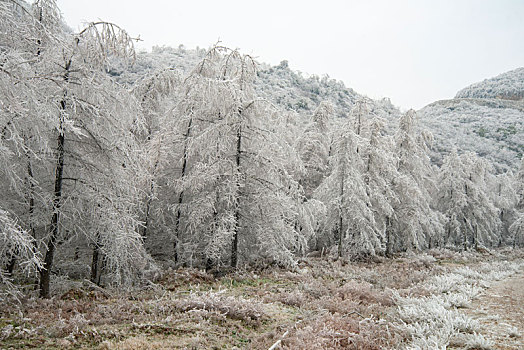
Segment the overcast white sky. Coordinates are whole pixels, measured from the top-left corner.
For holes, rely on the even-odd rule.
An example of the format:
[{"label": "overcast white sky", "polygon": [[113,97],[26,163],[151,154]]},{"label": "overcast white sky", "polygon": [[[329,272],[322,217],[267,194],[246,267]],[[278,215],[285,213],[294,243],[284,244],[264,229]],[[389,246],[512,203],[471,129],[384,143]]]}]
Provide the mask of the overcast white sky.
[{"label": "overcast white sky", "polygon": [[302,1],[268,0],[254,2],[246,0],[193,0],[177,1],[155,0],[144,1],[124,0],[57,0],[68,25],[77,30],[82,23],[100,19],[118,24],[135,37],[139,35],[142,40],[137,47],[149,49],[155,45],[197,47],[209,47],[220,39],[223,44],[254,56],[261,61],[274,64],[287,59],[292,69],[319,75],[327,74],[359,92],[374,98],[389,96],[393,103],[404,108],[419,108],[438,99],[452,98],[458,90],[472,83],[524,65],[524,0],[406,0],[402,1],[386,0],[337,1],[333,0]]}]

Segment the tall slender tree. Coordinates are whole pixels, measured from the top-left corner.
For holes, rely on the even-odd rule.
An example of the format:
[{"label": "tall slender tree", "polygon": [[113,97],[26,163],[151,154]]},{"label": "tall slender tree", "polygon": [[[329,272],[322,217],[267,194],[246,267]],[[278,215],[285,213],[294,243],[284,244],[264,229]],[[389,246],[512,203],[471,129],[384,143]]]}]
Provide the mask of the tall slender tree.
[{"label": "tall slender tree", "polygon": [[509,233],[512,239],[513,246],[524,246],[524,155],[521,160],[521,163],[517,173],[516,173],[514,181],[514,186],[516,194],[516,198],[517,202],[516,207],[516,216],[514,221],[509,228]]},{"label": "tall slender tree", "polygon": [[392,223],[395,214],[394,208],[398,206],[399,198],[394,186],[395,181],[399,178],[396,155],[393,151],[395,148],[394,140],[385,133],[383,120],[373,116],[370,123],[370,135],[364,149],[364,157],[365,167],[363,175],[365,184],[367,185],[371,207],[373,211],[376,225],[385,246],[385,253],[389,254],[393,251],[392,246],[394,233]]},{"label": "tall slender tree", "polygon": [[334,152],[330,159],[331,174],[321,183],[314,195],[326,205],[327,215],[323,228],[326,232],[337,232],[338,254],[341,257],[349,253],[351,256],[373,255],[382,251],[380,232],[377,231],[376,224],[371,206],[366,184],[363,177],[362,172],[365,166],[359,151],[360,146],[358,137],[352,129],[350,125],[346,124],[346,128],[338,135],[333,146]]},{"label": "tall slender tree", "polygon": [[518,197],[514,182],[514,176],[510,171],[496,176],[490,176],[491,174],[487,174],[488,176],[486,184],[488,186],[487,193],[495,206],[499,212],[501,224],[502,224],[498,244],[500,246],[504,244],[511,244],[513,240],[509,232],[509,228],[516,219],[518,214],[516,207],[518,203]]},{"label": "tall slender tree", "polygon": [[448,244],[457,245],[465,249],[482,245],[492,245],[497,244],[501,225],[499,214],[486,192],[487,188],[486,181],[486,164],[471,152],[460,156],[454,151],[445,158],[439,176],[440,184],[437,194],[437,206],[447,218],[446,229],[446,240]]},{"label": "tall slender tree", "polygon": [[[144,256],[141,250],[140,237],[135,235],[136,223],[130,209],[119,210],[121,201],[129,203],[130,197],[123,196],[118,187],[116,179],[124,181],[124,177],[114,178],[116,174],[132,168],[135,151],[130,132],[133,113],[122,106],[133,108],[133,101],[123,101],[128,97],[109,78],[105,72],[107,58],[112,57],[134,58],[131,38],[118,26],[103,22],[92,23],[56,50],[50,51],[47,59],[58,64],[54,67],[61,67],[61,71],[55,71],[53,67],[43,67],[46,74],[55,75],[55,88],[45,87],[56,98],[54,106],[57,117],[55,130],[49,133],[54,136],[56,144],[53,157],[55,164],[52,179],[51,199],[52,204],[51,219],[45,245],[44,265],[40,272],[40,295],[48,298],[50,279],[57,243],[61,240],[70,239],[72,234],[84,233],[94,244],[92,268],[98,269],[100,252],[105,250],[111,254],[105,256],[111,263],[116,256],[123,257],[122,253]],[[111,203],[109,215],[116,211],[122,220],[112,220],[113,230],[100,231],[95,226],[91,231],[88,221],[82,220],[77,206],[86,206],[95,212],[93,205],[109,208],[94,200],[100,197]],[[116,252],[110,249],[110,245],[100,245],[109,231],[113,243],[122,243],[124,238],[135,248]],[[113,266],[135,265],[137,259],[121,259]],[[122,221],[128,225],[124,236],[117,237]],[[117,274],[117,280],[124,281],[121,274]],[[129,189],[133,190],[133,182],[128,182]],[[97,217],[95,223],[106,222]]]},{"label": "tall slender tree", "polygon": [[430,245],[434,245],[436,240],[441,236],[443,228],[443,218],[431,205],[431,193],[435,185],[432,178],[433,170],[427,152],[426,142],[429,136],[423,133],[417,137],[416,122],[416,113],[411,109],[401,117],[398,131],[396,135],[397,154],[398,160],[397,169],[400,176],[395,181],[396,192],[398,199],[394,208],[395,214],[393,220],[394,230],[398,238],[398,248],[404,250],[423,249]]},{"label": "tall slender tree", "polygon": [[297,147],[298,147],[305,169],[304,179],[300,181],[304,189],[306,198],[311,198],[314,191],[319,185],[323,179],[329,172],[328,166],[330,143],[330,136],[328,127],[330,122],[333,118],[334,112],[333,106],[326,102],[321,102],[313,114],[312,120],[299,139]]}]

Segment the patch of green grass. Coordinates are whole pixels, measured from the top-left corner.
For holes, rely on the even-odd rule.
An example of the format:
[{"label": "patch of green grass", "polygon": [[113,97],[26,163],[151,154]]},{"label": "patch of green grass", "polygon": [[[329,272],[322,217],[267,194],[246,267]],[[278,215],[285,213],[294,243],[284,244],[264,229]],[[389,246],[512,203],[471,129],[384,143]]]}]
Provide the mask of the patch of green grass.
[{"label": "patch of green grass", "polygon": [[245,337],[242,333],[235,330],[232,330],[231,333],[232,337],[238,344],[239,345],[244,345],[250,342],[250,339]]},{"label": "patch of green grass", "polygon": [[233,288],[252,287],[256,287],[264,285],[269,285],[276,284],[279,282],[272,279],[264,277],[254,279],[252,278],[237,278],[225,277],[220,280],[220,284],[225,287]]},{"label": "patch of green grass", "polygon": [[486,137],[488,132],[488,130],[483,127],[481,127],[475,131],[473,131],[481,137]]},{"label": "patch of green grass", "polygon": [[453,259],[441,259],[443,260],[438,260],[439,265],[440,264],[457,265],[467,265],[469,264],[465,261]]}]

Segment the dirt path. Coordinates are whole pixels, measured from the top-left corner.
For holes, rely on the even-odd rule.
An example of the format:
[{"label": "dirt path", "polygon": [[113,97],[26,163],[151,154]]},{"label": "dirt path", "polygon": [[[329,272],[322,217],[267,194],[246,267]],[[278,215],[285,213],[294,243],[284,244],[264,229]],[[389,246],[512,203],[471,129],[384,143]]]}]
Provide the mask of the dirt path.
[{"label": "dirt path", "polygon": [[466,313],[481,323],[482,329],[482,334],[489,339],[495,344],[494,349],[524,349],[524,273],[521,273],[501,281],[495,282],[478,298],[472,303],[472,307],[466,310]]}]

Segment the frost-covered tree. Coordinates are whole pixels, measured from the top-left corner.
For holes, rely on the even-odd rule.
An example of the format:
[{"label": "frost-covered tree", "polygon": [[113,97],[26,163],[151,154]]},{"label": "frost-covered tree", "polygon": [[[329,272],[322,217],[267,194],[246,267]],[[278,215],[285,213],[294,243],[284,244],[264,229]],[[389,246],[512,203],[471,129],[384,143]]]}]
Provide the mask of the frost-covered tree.
[{"label": "frost-covered tree", "polygon": [[[425,134],[417,135],[416,126],[416,115],[414,111],[410,110],[402,116],[399,122],[399,128],[395,137],[398,161],[397,166],[399,176],[394,182],[395,190],[398,199],[394,207],[393,227],[397,247],[404,250],[417,249],[424,249],[429,245],[433,245],[442,232],[442,216],[431,207],[431,191],[434,186],[432,176],[433,172],[427,152],[426,143],[429,136]],[[388,246],[394,245],[389,241]]]},{"label": "frost-covered tree", "polygon": [[[0,117],[2,132],[1,144],[8,150],[5,154],[11,165],[3,172],[10,210],[19,217],[22,228],[36,238],[35,249],[44,250],[44,262],[40,269],[40,294],[45,297],[49,296],[49,283],[57,244],[83,236],[94,243],[94,256],[105,251],[107,265],[120,281],[125,280],[120,272],[123,266],[134,266],[144,260],[140,237],[136,234],[136,210],[132,208],[135,198],[133,176],[129,176],[135,169],[135,147],[131,133],[134,102],[127,93],[111,81],[105,71],[107,59],[116,56],[128,58],[134,56],[130,37],[117,26],[102,22],[90,24],[76,36],[64,33],[54,1],[35,1],[32,8],[11,1],[3,2],[0,12],[2,25],[9,23],[8,33],[12,36],[1,49],[2,61],[1,84],[9,87],[1,92],[2,109]],[[115,243],[128,245],[128,249],[112,249]],[[104,220],[114,214],[119,220]],[[106,208],[95,215],[91,215],[100,207]],[[105,206],[97,201],[105,197]],[[27,102],[22,103],[17,99],[25,97]],[[125,222],[125,229],[118,229]]]},{"label": "frost-covered tree", "polygon": [[[55,2],[50,0],[35,1],[32,7],[23,2],[13,1],[3,1],[0,6],[0,142],[2,169],[0,173],[0,188],[4,196],[4,207],[18,219],[21,230],[36,239],[36,228],[43,220],[42,212],[48,204],[48,199],[37,176],[45,167],[46,159],[52,148],[49,143],[47,131],[54,126],[45,89],[46,82],[55,82],[52,74],[42,74],[41,69],[48,64],[46,54],[50,48],[59,43],[60,30],[55,27],[60,18]],[[9,266],[11,273],[16,262],[14,254]],[[37,255],[35,243],[33,253]]]},{"label": "frost-covered tree", "polygon": [[444,244],[459,245],[462,241],[463,245],[466,239],[464,231],[463,224],[466,220],[464,216],[465,209],[467,205],[467,197],[464,189],[465,185],[464,180],[466,176],[461,160],[456,150],[453,150],[444,160],[438,175],[438,190],[436,193],[436,205],[439,210],[446,218]]},{"label": "frost-covered tree", "polygon": [[162,209],[154,206],[154,202],[157,198],[157,187],[165,184],[165,177],[162,177],[162,158],[166,156],[168,150],[164,144],[165,134],[169,132],[168,127],[169,123],[168,116],[176,104],[177,91],[181,84],[181,78],[177,71],[172,68],[163,68],[145,77],[134,86],[133,93],[139,101],[140,117],[135,120],[133,130],[142,151],[141,160],[144,169],[140,173],[144,174],[142,185],[143,196],[141,236],[146,240],[152,225],[157,224],[162,220],[152,220],[152,216],[161,215]]},{"label": "frost-covered tree", "polygon": [[515,247],[520,247],[524,245],[524,214],[520,212],[517,215],[516,219],[509,228],[509,233],[513,240],[512,245]]},{"label": "frost-covered tree", "polygon": [[486,175],[487,170],[485,162],[472,153],[467,153],[461,156],[454,151],[446,157],[439,173],[439,186],[436,198],[438,207],[448,220],[445,227],[446,233],[446,243],[459,246],[465,249],[473,246],[498,244],[501,223],[498,212],[487,194]]},{"label": "frost-covered tree", "polygon": [[333,117],[334,110],[332,105],[326,102],[322,102],[314,112],[311,123],[308,125],[299,139],[297,147],[299,150],[301,158],[304,164],[305,170],[304,178],[300,181],[304,189],[306,198],[310,199],[314,191],[319,185],[323,179],[329,172],[328,164],[330,144],[329,124]]},{"label": "frost-covered tree", "polygon": [[513,241],[509,232],[509,228],[516,219],[517,215],[516,205],[518,204],[518,197],[514,182],[514,175],[510,172],[497,175],[498,176],[489,176],[487,184],[489,186],[488,193],[493,203],[499,212],[500,220],[502,224],[498,245],[509,244]]},{"label": "frost-covered tree", "polygon": [[181,260],[187,263],[205,264],[209,267],[229,262],[235,268],[240,260],[245,263],[258,258],[268,258],[286,264],[293,264],[293,254],[304,247],[304,240],[295,228],[295,218],[298,214],[295,198],[298,194],[298,185],[287,172],[288,164],[299,156],[292,153],[292,148],[272,130],[272,121],[279,117],[268,104],[257,99],[253,90],[255,64],[251,58],[221,47],[214,47],[184,82],[173,118],[175,132],[170,137],[169,144],[173,144],[172,162],[179,171],[172,184],[176,200],[172,207],[175,217],[176,248]]},{"label": "frost-covered tree", "polygon": [[519,169],[515,177],[513,186],[515,189],[517,203],[516,206],[515,220],[509,228],[509,233],[511,238],[513,242],[513,246],[520,246],[524,245],[524,157],[523,155]]},{"label": "frost-covered tree", "polygon": [[487,181],[491,167],[488,161],[478,157],[476,154],[468,152],[461,156],[463,164],[465,165],[465,172],[467,176],[465,188],[464,189],[468,198],[469,210],[467,221],[468,228],[471,232],[471,236],[469,239],[475,248],[480,245],[496,246],[500,241],[500,237],[502,228],[499,211],[495,206],[489,195],[489,187]]},{"label": "frost-covered tree", "polygon": [[522,156],[520,166],[515,176],[514,184],[515,190],[516,188],[517,202],[517,209],[520,211],[524,211],[524,156]]},{"label": "frost-covered tree", "polygon": [[364,162],[359,153],[360,141],[350,125],[346,124],[345,128],[336,137],[333,147],[333,153],[330,159],[331,173],[324,180],[315,192],[315,196],[325,204],[327,213],[322,229],[327,233],[336,233],[336,242],[338,246],[338,256],[343,256],[348,253],[352,256],[373,255],[383,250],[380,233],[377,229],[371,204],[368,188],[363,176]]},{"label": "frost-covered tree", "polygon": [[[145,256],[142,250],[141,239],[136,230],[137,226],[136,210],[132,208],[135,200],[133,174],[135,167],[136,148],[131,132],[134,113],[134,102],[126,92],[112,82],[105,72],[107,58],[120,57],[125,60],[134,58],[132,41],[128,34],[117,26],[109,23],[99,22],[89,24],[86,28],[65,42],[59,52],[53,51],[48,59],[62,70],[48,72],[57,75],[56,88],[47,90],[56,98],[56,118],[54,136],[56,140],[54,155],[55,166],[53,179],[52,204],[52,217],[45,250],[44,265],[40,272],[40,293],[46,298],[49,294],[49,281],[56,245],[59,240],[67,240],[80,233],[86,235],[93,245],[92,278],[98,274],[100,252],[104,252],[108,267],[112,267],[118,282],[123,282],[131,278],[122,274],[123,266],[140,269]],[[78,206],[82,207],[90,214],[104,207],[102,217],[91,217],[89,221],[83,221],[79,215]],[[125,245],[128,249],[114,249],[113,244]],[[135,258],[142,255],[142,259]]]},{"label": "frost-covered tree", "polygon": [[372,117],[370,124],[370,135],[363,151],[365,164],[364,175],[364,181],[368,187],[368,191],[377,229],[385,243],[386,254],[391,253],[391,249],[393,229],[391,222],[394,215],[394,209],[398,202],[398,196],[395,190],[394,183],[399,176],[397,168],[396,155],[393,151],[395,148],[393,139],[385,134],[384,123],[380,118]]},{"label": "frost-covered tree", "polygon": [[370,131],[370,109],[368,104],[365,99],[361,99],[356,102],[351,111],[350,117],[350,122],[352,123],[353,129],[356,134],[361,137],[367,137]]},{"label": "frost-covered tree", "polygon": [[61,18],[59,10],[54,0],[39,0],[33,1],[31,5],[24,1],[12,0],[2,0],[0,4],[0,42],[3,48],[9,48],[21,52],[30,52],[34,58],[39,56],[42,50],[52,44],[56,43],[60,36],[61,29]]}]

